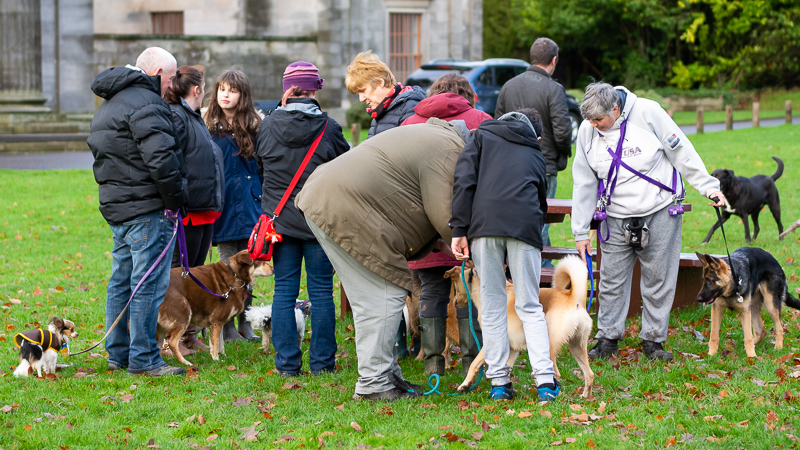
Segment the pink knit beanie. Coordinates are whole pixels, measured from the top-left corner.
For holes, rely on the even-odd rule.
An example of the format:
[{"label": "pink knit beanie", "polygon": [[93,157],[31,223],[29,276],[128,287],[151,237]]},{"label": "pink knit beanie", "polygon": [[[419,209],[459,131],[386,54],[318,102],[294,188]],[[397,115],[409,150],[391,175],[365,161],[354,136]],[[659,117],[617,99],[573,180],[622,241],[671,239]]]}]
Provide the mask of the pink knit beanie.
[{"label": "pink knit beanie", "polygon": [[324,80],[319,77],[319,70],[314,64],[303,61],[297,61],[289,65],[285,70],[283,76],[283,90],[285,91],[293,86],[297,86],[302,90],[316,91],[322,89]]}]

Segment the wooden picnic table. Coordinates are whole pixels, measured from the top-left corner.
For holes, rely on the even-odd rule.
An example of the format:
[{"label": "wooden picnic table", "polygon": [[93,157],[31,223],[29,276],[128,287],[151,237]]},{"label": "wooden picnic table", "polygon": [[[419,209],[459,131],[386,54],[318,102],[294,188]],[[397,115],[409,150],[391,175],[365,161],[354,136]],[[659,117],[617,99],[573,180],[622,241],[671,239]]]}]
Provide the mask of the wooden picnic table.
[{"label": "wooden picnic table", "polygon": [[[673,309],[697,305],[696,296],[702,285],[702,264],[696,257],[695,253],[682,253]],[[572,213],[572,199],[547,199],[548,211],[545,219],[545,223],[563,223],[566,217]],[[637,260],[634,269],[631,290],[631,296],[628,317],[638,316],[642,306],[640,286],[640,264]],[[560,259],[571,254],[577,255],[577,250],[573,247],[545,247],[542,252],[543,259]],[[602,256],[598,243],[595,240],[593,259],[596,268],[593,272],[593,277],[599,280],[599,272]],[[340,316],[344,317],[351,309],[344,289],[340,285]],[[542,269],[542,283],[548,286],[552,279],[553,269]],[[692,205],[684,202],[684,211],[688,214],[692,209]],[[591,228],[596,230],[598,224],[593,220]]]}]

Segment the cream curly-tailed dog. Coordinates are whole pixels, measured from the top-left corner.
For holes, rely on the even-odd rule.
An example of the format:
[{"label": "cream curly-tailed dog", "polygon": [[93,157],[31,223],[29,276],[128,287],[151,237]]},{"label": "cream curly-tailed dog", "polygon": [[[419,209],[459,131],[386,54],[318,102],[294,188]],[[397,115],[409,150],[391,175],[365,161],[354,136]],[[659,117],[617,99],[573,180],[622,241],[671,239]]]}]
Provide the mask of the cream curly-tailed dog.
[{"label": "cream curly-tailed dog", "polygon": [[[590,367],[587,346],[592,327],[592,320],[586,310],[588,271],[586,266],[578,256],[570,256],[561,260],[555,269],[553,287],[541,289],[539,298],[545,314],[550,344],[550,354],[556,376],[561,378],[556,359],[559,351],[564,344],[569,344],[571,354],[583,372],[584,386],[582,397],[590,396],[594,375]],[[527,349],[522,323],[515,310],[515,295],[512,282],[507,282],[507,304],[510,356],[507,364],[512,368],[520,351]],[[480,281],[474,269],[467,269],[465,275],[470,291],[470,296],[477,309],[481,310]],[[467,305],[467,297],[462,280],[460,267],[456,267],[446,273],[453,279],[457,294],[458,307]],[[470,387],[484,362],[484,349],[482,349],[471,365],[467,376],[457,390],[464,391]]]}]

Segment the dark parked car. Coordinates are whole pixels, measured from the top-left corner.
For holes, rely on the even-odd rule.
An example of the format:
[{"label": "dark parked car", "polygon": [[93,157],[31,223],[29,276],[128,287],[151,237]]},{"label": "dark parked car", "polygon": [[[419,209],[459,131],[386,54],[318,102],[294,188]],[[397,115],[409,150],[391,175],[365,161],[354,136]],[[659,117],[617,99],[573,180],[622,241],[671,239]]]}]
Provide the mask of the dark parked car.
[{"label": "dark parked car", "polygon": [[[448,72],[457,71],[467,78],[478,96],[475,107],[493,116],[495,111],[498,96],[503,85],[512,78],[524,72],[530,66],[527,62],[517,59],[494,58],[481,61],[469,61],[457,59],[439,59],[433,60],[411,73],[406,81],[406,85],[417,85],[427,90],[437,78]],[[567,92],[568,109],[572,127],[572,142],[574,143],[577,136],[577,131],[582,120],[578,101]]]}]

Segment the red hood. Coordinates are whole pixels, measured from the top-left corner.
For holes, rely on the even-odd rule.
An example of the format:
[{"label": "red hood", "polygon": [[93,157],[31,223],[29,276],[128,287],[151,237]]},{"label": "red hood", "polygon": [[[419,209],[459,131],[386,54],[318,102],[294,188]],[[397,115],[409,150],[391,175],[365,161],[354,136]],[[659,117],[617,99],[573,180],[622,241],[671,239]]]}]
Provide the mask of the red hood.
[{"label": "red hood", "polygon": [[468,111],[471,107],[468,101],[459,95],[454,93],[442,93],[430,97],[420,101],[414,109],[415,113],[425,118],[436,117],[445,120],[451,117]]}]

